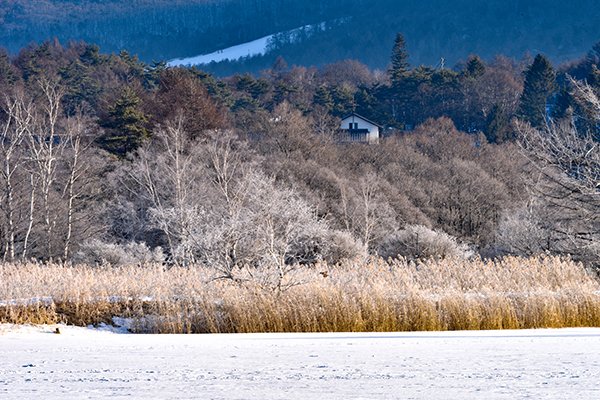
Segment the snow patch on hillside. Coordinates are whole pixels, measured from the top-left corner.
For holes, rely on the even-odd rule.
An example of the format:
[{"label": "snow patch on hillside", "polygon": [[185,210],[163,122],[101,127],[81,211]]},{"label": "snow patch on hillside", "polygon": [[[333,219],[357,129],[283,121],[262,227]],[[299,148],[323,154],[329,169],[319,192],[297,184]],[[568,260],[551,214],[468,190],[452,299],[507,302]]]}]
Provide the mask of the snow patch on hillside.
[{"label": "snow patch on hillside", "polygon": [[181,66],[189,66],[207,64],[214,62],[219,62],[228,60],[235,61],[245,57],[249,57],[266,54],[270,50],[276,47],[283,42],[296,42],[302,40],[303,37],[308,37],[318,30],[322,30],[326,28],[326,22],[315,25],[307,25],[285,32],[281,32],[262,37],[255,40],[233,46],[210,53],[186,58],[175,59],[168,62],[168,65],[172,67]]}]

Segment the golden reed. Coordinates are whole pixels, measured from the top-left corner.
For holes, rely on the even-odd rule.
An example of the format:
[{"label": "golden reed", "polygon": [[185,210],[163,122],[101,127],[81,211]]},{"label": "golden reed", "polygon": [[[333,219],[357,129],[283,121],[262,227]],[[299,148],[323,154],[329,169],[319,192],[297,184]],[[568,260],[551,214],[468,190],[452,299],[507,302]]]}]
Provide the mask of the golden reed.
[{"label": "golden reed", "polygon": [[297,268],[285,275],[280,286],[271,284],[278,271],[239,270],[236,281],[215,278],[213,270],[201,267],[168,268],[158,265],[119,267],[103,267],[30,264],[0,264],[0,322],[23,324],[63,323],[81,325],[111,323],[113,317],[131,318],[131,331],[153,333],[295,332],[347,332],[547,328],[600,326],[600,281],[580,264],[565,258],[541,256],[530,258],[506,257],[495,261],[446,259],[418,261],[370,259],[349,261],[337,266],[323,264]]}]

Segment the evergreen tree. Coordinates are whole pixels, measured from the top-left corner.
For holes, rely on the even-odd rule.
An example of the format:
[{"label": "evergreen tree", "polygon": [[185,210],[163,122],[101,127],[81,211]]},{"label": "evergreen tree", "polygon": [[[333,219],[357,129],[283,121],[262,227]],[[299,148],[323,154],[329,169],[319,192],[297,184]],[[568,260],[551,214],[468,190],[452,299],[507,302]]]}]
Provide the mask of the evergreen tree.
[{"label": "evergreen tree", "polygon": [[463,72],[463,76],[470,78],[477,78],[481,76],[485,73],[485,65],[479,57],[480,56],[470,56],[466,63],[465,68]]},{"label": "evergreen tree", "polygon": [[514,134],[510,127],[510,117],[508,113],[504,108],[497,104],[493,106],[493,107],[488,116],[486,123],[485,135],[489,143],[502,143],[506,141],[514,139]]},{"label": "evergreen tree", "polygon": [[140,108],[141,99],[132,88],[126,87],[121,94],[120,98],[116,102],[109,110],[109,117],[102,125],[109,130],[101,139],[101,144],[106,150],[115,154],[123,156],[128,153],[135,150],[142,144],[143,140],[149,137],[149,133],[146,127],[148,123],[148,119]]},{"label": "evergreen tree", "polygon": [[565,83],[560,89],[557,94],[554,106],[552,112],[552,118],[556,120],[564,119],[569,117],[572,111],[574,104],[572,96],[569,90],[569,88]]},{"label": "evergreen tree", "polygon": [[285,59],[281,56],[278,56],[271,67],[270,71],[270,75],[274,78],[279,78],[289,69],[288,64]]},{"label": "evergreen tree", "polygon": [[412,113],[408,111],[413,103],[413,98],[415,94],[417,86],[414,82],[413,76],[415,71],[409,71],[408,54],[403,35],[398,33],[395,38],[391,61],[391,66],[388,72],[391,83],[391,90],[382,92],[387,95],[383,100],[388,109],[387,113],[391,116],[392,126],[401,126],[412,123]]},{"label": "evergreen tree", "polygon": [[401,118],[394,112],[398,110],[395,108],[393,90],[387,85],[377,84],[368,90],[369,99],[369,112],[362,111],[365,107],[365,99],[358,95],[357,98],[357,106],[360,114],[370,116],[377,122],[393,127],[400,127],[403,125],[397,121]]},{"label": "evergreen tree", "polygon": [[24,82],[25,81],[35,80],[33,78],[44,75],[44,72],[50,72],[50,69],[44,65],[47,60],[51,58],[50,46],[50,42],[45,42],[40,45],[33,45],[22,50],[19,54],[16,60],[16,64],[21,71]]},{"label": "evergreen tree", "polygon": [[545,121],[547,100],[554,91],[556,78],[555,72],[549,60],[539,53],[535,58],[531,66],[525,71],[525,78],[524,89],[520,99],[519,110],[518,108],[517,116],[529,122],[535,127],[539,127],[543,125]]},{"label": "evergreen tree", "polygon": [[592,65],[592,67],[587,79],[588,84],[596,91],[596,93],[600,94],[600,69],[598,69],[597,65]]},{"label": "evergreen tree", "polygon": [[588,52],[586,59],[587,59],[588,64],[592,64],[597,65],[600,63],[600,42],[598,42],[593,45],[592,49]]},{"label": "evergreen tree", "polygon": [[236,87],[238,91],[243,91],[251,95],[253,99],[258,99],[262,95],[268,92],[269,88],[269,82],[264,79],[256,79],[250,74],[247,73],[238,77],[237,76],[237,80]]},{"label": "evergreen tree", "polygon": [[75,60],[65,68],[61,69],[60,74],[63,83],[67,89],[67,92],[63,98],[62,102],[66,113],[72,116],[82,106],[87,106],[93,109],[97,106],[98,97],[101,92],[101,83],[92,77],[90,68],[78,60]]},{"label": "evergreen tree", "polygon": [[161,74],[167,69],[167,63],[164,61],[153,61],[152,64],[146,67],[144,73],[144,87],[147,89],[152,91],[157,89],[159,87]]},{"label": "evergreen tree", "polygon": [[398,33],[396,36],[392,52],[391,62],[391,66],[388,72],[393,86],[399,86],[404,79],[407,75],[409,70],[408,55],[404,38],[402,34]]},{"label": "evergreen tree", "polygon": [[12,65],[9,57],[7,53],[4,49],[0,48],[0,85],[5,84],[12,84],[18,80],[18,78]]},{"label": "evergreen tree", "polygon": [[350,88],[344,85],[340,86],[336,86],[332,92],[333,104],[333,114],[342,117],[351,113],[355,111],[356,106],[355,102],[354,91]]},{"label": "evergreen tree", "polygon": [[356,109],[359,114],[372,118],[383,124],[384,120],[381,116],[377,115],[376,109],[377,105],[377,101],[371,92],[370,88],[364,86],[360,86],[355,95]]},{"label": "evergreen tree", "polygon": [[320,85],[316,90],[313,101],[315,104],[324,107],[330,113],[334,106],[334,101],[332,96],[329,90],[326,85]]},{"label": "evergreen tree", "polygon": [[[403,125],[406,127],[414,127],[421,123],[432,116],[430,110],[424,105],[428,103],[428,98],[432,93],[432,82],[436,71],[432,68],[425,66],[419,66],[411,71],[406,77],[396,92],[395,102],[396,101],[394,113],[396,120],[402,122],[398,125]],[[436,78],[437,83],[443,81],[445,73]]]},{"label": "evergreen tree", "polygon": [[281,80],[276,83],[274,87],[273,106],[280,104],[284,101],[290,101],[291,95],[298,92],[298,87],[292,83]]},{"label": "evergreen tree", "polygon": [[234,102],[233,96],[231,92],[226,83],[219,79],[217,79],[212,75],[202,70],[200,70],[196,67],[192,67],[190,70],[203,85],[207,90],[210,95],[222,106],[231,107]]},{"label": "evergreen tree", "polygon": [[106,59],[106,56],[101,56],[99,50],[100,50],[98,46],[93,44],[88,44],[90,45],[86,45],[84,50],[80,57],[80,60],[83,64],[93,66],[100,64],[104,60]]},{"label": "evergreen tree", "polygon": [[139,59],[136,55],[132,55],[128,52],[126,50],[122,50],[119,54],[118,59],[119,57],[120,61],[126,65],[128,69],[127,74],[129,78],[143,79],[145,71],[146,65],[142,62]]}]

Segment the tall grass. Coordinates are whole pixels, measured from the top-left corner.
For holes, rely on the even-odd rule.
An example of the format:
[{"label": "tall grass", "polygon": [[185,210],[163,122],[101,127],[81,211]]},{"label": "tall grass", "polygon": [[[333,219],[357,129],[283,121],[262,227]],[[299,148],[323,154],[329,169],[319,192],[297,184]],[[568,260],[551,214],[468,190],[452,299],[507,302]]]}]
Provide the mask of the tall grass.
[{"label": "tall grass", "polygon": [[339,266],[318,265],[299,268],[285,276],[284,291],[272,290],[267,284],[270,271],[263,271],[259,278],[255,271],[241,271],[239,281],[215,280],[209,268],[167,268],[157,265],[124,267],[120,268],[30,264],[0,264],[0,322],[21,323],[64,323],[80,325],[110,323],[115,316],[132,318],[132,331],[159,333],[280,332],[391,331],[583,327],[600,326],[600,282],[579,264],[564,258],[552,257],[522,258],[508,257],[496,261],[434,260],[415,262],[400,260],[386,262],[382,259],[348,262]]}]

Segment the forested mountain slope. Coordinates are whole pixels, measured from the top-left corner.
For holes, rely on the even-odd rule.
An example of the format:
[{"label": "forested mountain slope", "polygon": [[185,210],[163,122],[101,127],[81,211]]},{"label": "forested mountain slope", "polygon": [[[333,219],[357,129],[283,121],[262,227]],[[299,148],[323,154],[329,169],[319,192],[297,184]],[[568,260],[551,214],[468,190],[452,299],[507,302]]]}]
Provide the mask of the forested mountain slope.
[{"label": "forested mountain slope", "polygon": [[569,2],[558,0],[507,0],[499,1],[455,0],[451,1],[433,0],[422,1],[412,0],[332,0],[328,1],[254,0],[136,0],[132,1],[62,0],[10,0],[0,3],[0,44],[13,52],[33,41],[39,41],[57,37],[60,41],[83,40],[99,44],[104,51],[115,52],[124,49],[137,54],[145,61],[191,56],[210,52],[274,33],[287,31],[300,26],[328,21],[319,31],[299,41],[290,41],[282,34],[274,44],[269,54],[241,62],[214,65],[209,69],[221,74],[247,70],[256,71],[271,65],[278,55],[283,55],[290,64],[318,65],[346,58],[358,59],[372,67],[384,68],[389,58],[390,45],[396,32],[404,32],[413,65],[423,64],[436,65],[443,56],[449,67],[474,52],[487,59],[499,53],[518,58],[525,54],[542,52],[558,62],[581,55],[599,39],[600,8],[595,0],[576,0]]},{"label": "forested mountain slope", "polygon": [[247,40],[296,27],[299,22],[316,22],[335,14],[347,0],[328,1],[326,5],[315,2],[272,1],[228,0],[134,0],[130,1],[112,0],[105,1],[87,0],[11,0],[0,3],[0,43],[13,52],[31,42],[49,39],[56,37],[63,42],[71,40],[83,40],[99,44],[104,50],[113,52],[125,49],[138,54],[145,60],[170,58],[201,53],[240,43]]}]

